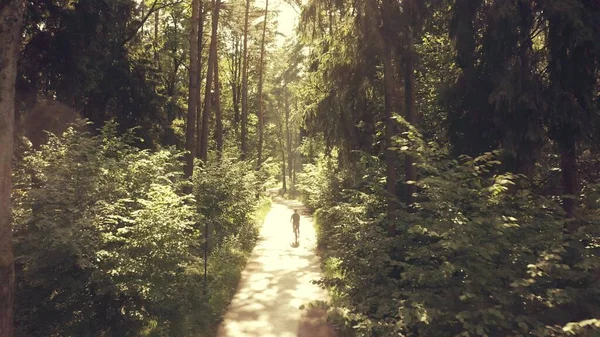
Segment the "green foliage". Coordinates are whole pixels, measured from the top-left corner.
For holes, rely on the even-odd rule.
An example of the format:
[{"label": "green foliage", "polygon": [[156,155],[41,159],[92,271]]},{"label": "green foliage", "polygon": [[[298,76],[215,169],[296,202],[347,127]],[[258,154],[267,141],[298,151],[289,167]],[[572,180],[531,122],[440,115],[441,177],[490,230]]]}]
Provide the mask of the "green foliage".
[{"label": "green foliage", "polygon": [[[210,277],[208,290],[209,296],[208,302],[211,309],[212,318],[213,322],[220,322],[220,320],[225,313],[231,299],[234,295],[237,289],[243,267],[250,254],[252,247],[247,247],[247,242],[244,242],[244,237],[240,235],[230,235],[224,239],[222,243],[212,252],[208,264],[208,273]],[[253,229],[258,229],[256,225],[262,223],[271,207],[270,199],[262,198],[257,210],[254,214],[253,219]],[[258,234],[257,231],[251,231],[250,235]],[[213,324],[212,328],[218,327]],[[257,239],[255,235],[252,239]]]},{"label": "green foliage", "polygon": [[377,46],[374,32],[368,26],[367,2],[352,2],[348,1],[330,2],[314,0],[307,2],[302,17],[305,39],[310,51],[306,61],[306,74],[300,82],[302,86],[297,94],[304,106],[305,123],[312,135],[319,133],[323,137],[327,151],[336,145],[343,160],[352,161],[348,157],[353,150],[360,150],[373,154],[381,150],[383,110],[383,87],[381,61],[377,54]]},{"label": "green foliage", "polygon": [[208,263],[208,284],[207,288],[208,298],[208,306],[210,310],[198,314],[203,315],[199,317],[203,322],[209,322],[208,327],[205,323],[204,331],[196,336],[215,336],[218,325],[226,311],[231,299],[234,295],[241,277],[241,273],[249,256],[253,247],[247,247],[247,241],[256,239],[257,229],[256,225],[262,223],[271,206],[270,199],[262,198],[253,217],[253,230],[245,235],[232,235],[228,236],[211,252]]},{"label": "green foliage", "polygon": [[258,185],[256,174],[249,162],[244,162],[231,158],[224,158],[221,162],[213,161],[195,170],[194,181],[194,195],[196,200],[198,212],[203,215],[213,229],[214,244],[219,245],[230,235],[236,236],[243,235],[242,242],[246,250],[252,247],[258,235],[252,216],[256,209],[259,198]]},{"label": "green foliage", "polygon": [[327,203],[333,201],[335,196],[332,191],[333,185],[337,179],[335,172],[332,168],[332,161],[322,157],[314,164],[308,163],[303,166],[303,172],[298,174],[298,178],[299,182],[297,187],[301,194],[304,205],[310,209],[315,210],[319,207],[326,207],[330,205]]},{"label": "green foliage", "polygon": [[[257,236],[255,212],[260,200],[256,198],[254,170],[247,170],[245,163],[205,166],[194,179],[194,195],[184,194],[181,154],[170,149],[155,152],[140,150],[129,145],[133,140],[130,133],[117,137],[116,124],[109,123],[97,137],[71,129],[59,136],[51,135],[49,143],[37,151],[30,151],[17,168],[15,179],[21,188],[14,190],[15,245],[17,260],[17,336],[197,336],[215,326],[235,288],[242,268]],[[203,220],[217,224],[217,240],[208,257],[208,292],[203,296]]]},{"label": "green foliage", "polygon": [[[600,281],[593,271],[599,262],[598,200],[595,185],[587,188],[585,207],[577,219],[580,230],[570,235],[563,235],[565,221],[562,210],[555,202],[521,187],[520,176],[494,173],[500,164],[497,153],[489,153],[477,158],[454,159],[437,146],[413,139],[418,148],[409,150],[399,138],[398,152],[410,151],[418,157],[421,176],[416,209],[400,208],[393,219],[399,234],[387,236],[383,191],[375,186],[383,186],[382,163],[364,160],[348,169],[335,168],[324,159],[315,166],[308,166],[306,176],[318,183],[304,189],[308,203],[317,208],[319,244],[325,251],[327,276],[321,282],[333,292],[333,312],[345,332],[351,331],[358,336],[374,336],[402,334],[406,336],[562,336],[573,335],[588,336],[597,324]],[[360,175],[364,180],[353,180]]]},{"label": "green foliage", "polygon": [[[179,109],[176,103],[179,92],[178,69],[172,70],[171,64],[175,63],[178,68],[184,56],[182,42],[166,34],[167,43],[171,44],[165,53],[170,62],[161,73],[161,66],[156,64],[143,42],[142,33],[147,8],[132,0],[119,0],[107,2],[91,0],[56,3],[40,1],[28,2],[24,22],[24,45],[20,56],[17,94],[23,104],[18,107],[24,114],[35,102],[38,97],[52,98],[66,104],[94,122],[97,126],[112,118],[117,120],[122,131],[137,126],[144,126],[137,131],[145,141],[144,146],[152,147],[161,142],[174,143],[174,136],[168,126]],[[183,16],[176,10],[183,6],[173,4],[171,10],[174,23],[166,22],[164,30],[168,31],[174,24],[181,25]],[[169,7],[168,2],[157,1],[158,6]]]}]

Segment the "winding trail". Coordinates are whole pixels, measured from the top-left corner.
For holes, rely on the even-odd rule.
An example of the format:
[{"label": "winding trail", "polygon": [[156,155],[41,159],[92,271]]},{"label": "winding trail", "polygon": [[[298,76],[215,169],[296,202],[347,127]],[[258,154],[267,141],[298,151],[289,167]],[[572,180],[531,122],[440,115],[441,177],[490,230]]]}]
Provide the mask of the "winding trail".
[{"label": "winding trail", "polygon": [[[321,277],[320,263],[316,251],[316,239],[312,219],[301,203],[276,197],[261,230],[261,238],[254,249],[241,278],[237,291],[218,331],[218,337],[336,337],[333,328],[325,322],[325,311],[316,308],[301,310],[301,306],[315,300],[326,300],[327,296],[326,291],[310,282]],[[301,215],[299,247],[292,247],[293,233],[290,218],[294,208],[298,208]]]}]

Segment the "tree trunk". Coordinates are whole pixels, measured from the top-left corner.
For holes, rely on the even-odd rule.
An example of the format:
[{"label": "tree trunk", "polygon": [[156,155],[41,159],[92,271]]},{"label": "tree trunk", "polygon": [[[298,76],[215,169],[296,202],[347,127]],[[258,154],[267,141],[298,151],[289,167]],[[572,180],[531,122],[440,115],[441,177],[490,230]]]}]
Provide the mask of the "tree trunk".
[{"label": "tree trunk", "polygon": [[560,163],[563,181],[563,188],[565,196],[563,200],[563,207],[569,218],[573,217],[575,212],[577,196],[579,193],[577,173],[576,152],[576,146],[575,142],[570,142],[567,144],[558,145],[561,147],[560,151],[561,161]]},{"label": "tree trunk", "polygon": [[160,17],[160,11],[161,10],[157,9],[154,14],[154,59],[157,69],[161,70],[160,69],[160,61],[158,49],[158,36]]},{"label": "tree trunk", "polygon": [[246,0],[245,17],[244,26],[243,49],[243,56],[242,79],[242,100],[241,123],[241,155],[242,159],[246,159],[248,150],[247,145],[247,118],[248,114],[247,107],[248,85],[248,51],[247,44],[248,36],[249,16],[250,0]]},{"label": "tree trunk", "polygon": [[200,98],[201,97],[201,93],[203,61],[204,32],[205,8],[204,3],[200,1],[199,9],[198,32],[198,41],[197,39],[198,47],[198,102],[196,108],[196,154],[195,154],[197,158],[201,157],[201,149],[202,137],[201,133],[202,127],[202,106]]},{"label": "tree trunk", "polygon": [[215,115],[216,125],[215,136],[215,140],[217,148],[217,152],[219,159],[221,158],[223,146],[223,129],[221,109],[220,102],[220,89],[219,72],[218,59],[215,59],[214,78],[214,83]]},{"label": "tree trunk", "polygon": [[[288,164],[288,175],[291,179],[292,175],[293,166],[292,143],[292,139],[290,129],[290,114],[289,97],[288,92],[286,87],[285,89],[285,114],[286,134],[287,142]],[[293,189],[293,184],[292,187]]]},{"label": "tree trunk", "polygon": [[[296,192],[296,172],[302,169],[301,164],[301,155],[299,151],[298,152],[298,147],[301,143],[300,129],[296,132],[292,135],[292,141],[295,146],[293,146],[293,155],[292,162],[293,166],[291,178],[293,191]],[[295,111],[298,111],[298,101],[295,97],[294,101]]]},{"label": "tree trunk", "polygon": [[[376,0],[368,0],[365,15],[375,33],[377,47],[383,63],[384,83],[384,99],[385,151],[386,175],[387,227],[387,231],[389,235],[395,235],[396,231],[394,220],[397,206],[396,193],[396,169],[395,152],[390,148],[394,147],[392,138],[395,132],[395,126],[393,118],[395,107],[395,100],[396,86],[394,61],[392,43],[390,16],[389,0],[384,0],[378,16],[377,14],[378,4]],[[382,27],[380,28],[377,21],[377,17],[381,17]]]},{"label": "tree trunk", "polygon": [[201,141],[201,148],[200,159],[204,162],[206,162],[208,158],[208,146],[209,120],[211,105],[211,98],[212,94],[211,89],[211,84],[213,84],[213,80],[217,59],[217,40],[218,24],[220,0],[212,0],[213,8],[211,40],[209,55],[205,93],[204,109],[202,118]]},{"label": "tree trunk", "polygon": [[[543,137],[533,137],[530,135],[541,135],[544,133],[541,114],[539,110],[529,105],[527,99],[519,99],[518,108],[513,113],[520,116],[514,116],[515,120],[525,120],[527,128],[520,131],[521,135],[521,142],[515,146],[515,172],[525,175],[530,182],[533,181],[535,170],[535,165],[539,157],[543,143]],[[535,17],[533,5],[530,1],[522,0],[517,3],[520,18],[519,29],[519,35],[518,70],[519,78],[518,83],[513,84],[518,93],[520,91],[525,98],[530,98],[529,93],[533,90],[529,87],[533,84],[532,77],[532,67],[533,43],[531,38]]]},{"label": "tree trunk", "polygon": [[385,142],[386,148],[385,153],[386,175],[387,208],[388,222],[387,233],[391,235],[395,234],[395,226],[393,222],[395,217],[396,205],[396,169],[395,154],[392,149],[393,145],[392,138],[395,132],[395,127],[393,117],[394,103],[393,105],[395,91],[393,71],[393,64],[391,54],[387,51],[383,61],[384,81],[384,107],[385,129]]},{"label": "tree trunk", "polygon": [[198,43],[197,45],[198,37],[199,5],[199,0],[192,0],[192,20],[190,36],[190,50],[189,85],[188,110],[187,112],[186,135],[186,159],[185,176],[189,178],[193,175],[193,165],[195,141],[195,128],[196,106],[198,102]]},{"label": "tree trunk", "polygon": [[[406,33],[407,39],[405,61],[405,119],[411,126],[416,127],[415,93],[414,55],[414,40],[412,30],[409,26]],[[407,154],[405,160],[405,172],[406,194],[406,202],[409,206],[413,201],[413,194],[417,191],[415,183],[417,179],[417,174],[414,157]],[[406,1],[404,5],[411,6],[410,1]]]},{"label": "tree trunk", "polygon": [[292,190],[294,191],[295,194],[296,179],[296,177],[297,167],[296,169],[297,161],[297,157],[296,159],[297,154],[295,152],[294,157],[293,165],[294,163],[294,165],[292,173],[292,176],[290,177],[292,186]]},{"label": "tree trunk", "polygon": [[263,135],[263,127],[264,123],[263,110],[263,86],[264,64],[265,41],[266,33],[266,29],[268,17],[268,0],[266,0],[265,5],[265,14],[264,18],[262,35],[261,46],[259,69],[258,97],[259,101],[258,116],[258,150],[257,169],[261,167],[262,161]]},{"label": "tree trunk", "polygon": [[[286,167],[286,163],[285,148],[283,142],[283,130],[281,130],[280,135],[280,145],[282,157],[282,173],[283,193],[285,194],[287,191]],[[289,154],[288,157],[289,159]]]},{"label": "tree trunk", "polygon": [[241,78],[242,58],[240,45],[241,43],[239,36],[234,36],[232,40],[233,48],[233,53],[230,60],[230,83],[232,95],[233,117],[234,134],[236,139],[239,135],[240,113],[241,89]]},{"label": "tree trunk", "polygon": [[0,6],[0,145],[0,289],[0,337],[13,337],[14,277],[14,254],[12,246],[11,207],[11,178],[14,132],[15,95],[15,83],[17,71],[17,61],[19,53],[22,21],[24,6],[24,2],[20,0],[4,0]]},{"label": "tree trunk", "polygon": [[[145,2],[141,2],[140,7],[141,13],[141,17],[144,18],[145,16],[145,6],[146,8]],[[140,29],[140,35],[143,36],[144,34],[144,22],[142,22],[142,23],[139,29]]]},{"label": "tree trunk", "polygon": [[[583,112],[591,114],[584,102],[593,97],[594,79],[589,77],[594,75],[595,63],[585,52],[590,47],[584,43],[579,43],[571,26],[565,18],[566,13],[558,12],[554,10],[547,10],[549,27],[548,31],[549,61],[549,70],[550,88],[554,97],[550,107],[549,133],[551,138],[557,143],[560,153],[564,200],[563,207],[570,219],[575,215],[579,194],[579,183],[577,173],[578,169],[576,152],[578,143],[582,134],[581,125]],[[576,223],[571,222],[567,225],[569,230],[576,230]]]}]

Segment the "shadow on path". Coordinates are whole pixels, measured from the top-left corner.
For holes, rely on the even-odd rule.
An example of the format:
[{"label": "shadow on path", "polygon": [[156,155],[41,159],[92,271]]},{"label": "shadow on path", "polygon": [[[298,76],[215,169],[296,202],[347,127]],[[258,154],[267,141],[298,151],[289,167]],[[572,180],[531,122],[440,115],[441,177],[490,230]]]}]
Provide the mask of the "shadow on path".
[{"label": "shadow on path", "polygon": [[[301,311],[300,307],[316,300],[326,300],[327,292],[310,282],[321,277],[320,262],[315,253],[316,242],[312,219],[300,202],[287,200],[279,197],[274,197],[274,204],[267,216],[261,230],[261,237],[251,256],[243,273],[237,292],[218,331],[218,337],[264,336],[291,337],[335,337],[333,328],[326,321],[326,311],[314,308]],[[299,246],[293,246],[293,233],[290,218],[293,207],[303,214],[301,220]]]}]

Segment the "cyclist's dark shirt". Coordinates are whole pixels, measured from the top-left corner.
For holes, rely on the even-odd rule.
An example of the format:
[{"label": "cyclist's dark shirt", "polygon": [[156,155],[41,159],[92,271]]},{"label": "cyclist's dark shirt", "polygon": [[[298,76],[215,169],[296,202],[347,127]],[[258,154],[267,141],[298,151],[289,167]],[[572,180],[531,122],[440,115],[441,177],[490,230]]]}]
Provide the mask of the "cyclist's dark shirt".
[{"label": "cyclist's dark shirt", "polygon": [[298,213],[294,213],[292,216],[293,223],[295,224],[299,224],[300,220],[300,215]]}]

